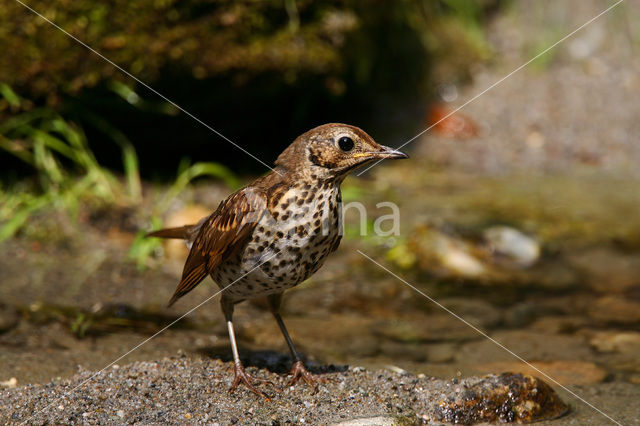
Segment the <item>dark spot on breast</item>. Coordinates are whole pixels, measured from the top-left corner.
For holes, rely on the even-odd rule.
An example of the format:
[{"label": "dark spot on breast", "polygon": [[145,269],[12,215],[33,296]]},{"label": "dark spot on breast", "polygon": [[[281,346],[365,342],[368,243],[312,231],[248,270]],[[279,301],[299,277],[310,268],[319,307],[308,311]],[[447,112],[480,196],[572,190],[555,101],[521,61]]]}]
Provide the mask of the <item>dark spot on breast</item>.
[{"label": "dark spot on breast", "polygon": [[278,238],[282,238],[284,237],[284,233],[280,231],[279,230],[276,234],[276,235]]}]

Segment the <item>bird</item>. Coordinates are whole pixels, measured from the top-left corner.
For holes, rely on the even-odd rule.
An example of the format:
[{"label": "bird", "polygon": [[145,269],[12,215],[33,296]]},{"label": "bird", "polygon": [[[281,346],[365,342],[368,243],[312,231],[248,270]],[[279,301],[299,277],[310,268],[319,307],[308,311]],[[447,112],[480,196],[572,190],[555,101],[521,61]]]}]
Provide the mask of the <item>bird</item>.
[{"label": "bird", "polygon": [[290,385],[302,380],[317,390],[317,383],[325,380],[308,371],[297,351],[280,314],[283,292],[303,282],[321,267],[329,254],[338,248],[342,235],[342,202],[340,185],[351,172],[364,166],[385,159],[398,159],[409,158],[403,152],[379,144],[360,128],[346,124],[330,123],[314,128],[299,136],[278,156],[272,171],[226,198],[212,214],[193,224],[150,232],[147,236],[184,239],[190,249],[183,270],[181,279],[169,302],[170,306],[193,289],[209,275],[221,290],[220,304],[226,321],[234,362],[234,379],[229,392],[234,392],[241,383],[256,394],[267,397],[255,384],[272,383],[251,376],[246,372],[239,356],[233,324],[233,314],[235,305],[247,299],[264,298],[284,337],[293,361],[290,373]]}]

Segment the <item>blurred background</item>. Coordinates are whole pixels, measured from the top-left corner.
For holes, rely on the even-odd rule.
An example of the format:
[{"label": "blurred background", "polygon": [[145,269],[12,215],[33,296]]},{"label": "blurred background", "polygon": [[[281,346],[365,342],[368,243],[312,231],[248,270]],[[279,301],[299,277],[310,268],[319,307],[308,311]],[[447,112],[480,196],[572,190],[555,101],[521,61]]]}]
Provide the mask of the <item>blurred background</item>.
[{"label": "blurred background", "polygon": [[[456,113],[448,114],[614,3],[609,1],[424,0],[388,1],[119,1],[29,1],[28,5],[269,165],[296,136],[317,125],[333,121],[359,125],[383,145],[399,146],[432,125],[430,129],[407,146],[411,161],[380,164],[362,176],[349,178],[343,187],[345,201],[361,200],[368,207],[370,231],[376,217],[390,212],[375,208],[379,201],[394,201],[401,209],[401,236],[359,235],[359,218],[348,213],[341,251],[307,282],[288,293],[284,318],[302,351],[318,364],[343,363],[400,369],[443,377],[531,369],[358,254],[362,250],[565,385],[594,389],[611,406],[624,411],[640,394],[640,140],[640,1],[627,0]],[[0,11],[0,291],[0,379],[6,387],[71,376],[79,366],[97,370],[210,295],[215,287],[205,283],[169,310],[165,306],[179,278],[186,254],[184,248],[141,237],[148,229],[194,222],[211,212],[226,195],[267,171],[266,167],[18,3],[7,0]],[[158,359],[182,351],[190,356],[230,359],[226,330],[215,299],[123,360]],[[286,365],[286,347],[263,305],[256,301],[237,308],[237,325],[242,352],[253,365]]]}]

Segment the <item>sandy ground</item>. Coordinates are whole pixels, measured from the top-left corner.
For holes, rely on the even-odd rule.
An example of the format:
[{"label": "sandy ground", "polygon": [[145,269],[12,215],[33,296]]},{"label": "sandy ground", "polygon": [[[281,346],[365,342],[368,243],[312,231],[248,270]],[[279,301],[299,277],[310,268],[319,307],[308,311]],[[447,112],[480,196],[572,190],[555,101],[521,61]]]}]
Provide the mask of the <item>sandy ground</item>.
[{"label": "sandy ground", "polygon": [[[99,372],[82,371],[70,379],[0,392],[0,421],[4,423],[63,424],[171,424],[194,423],[221,424],[329,424],[352,421],[369,425],[392,424],[440,424],[444,421],[467,424],[480,421],[540,421],[563,416],[547,424],[579,425],[607,423],[607,419],[589,408],[577,404],[571,408],[564,404],[550,388],[538,381],[520,376],[493,376],[446,380],[380,370],[368,371],[363,368],[327,367],[315,371],[328,380],[315,391],[305,384],[287,386],[286,377],[263,369],[249,368],[249,372],[260,378],[271,380],[275,384],[261,386],[270,396],[269,401],[240,387],[233,395],[227,392],[231,377],[231,364],[215,360],[195,360],[182,356],[154,362],[138,362],[121,367],[116,365]],[[602,384],[588,393],[592,404],[600,404],[604,393],[623,394],[614,407],[606,406],[621,424],[636,424],[638,418],[632,407],[640,395],[638,391],[630,395],[624,385]]]}]

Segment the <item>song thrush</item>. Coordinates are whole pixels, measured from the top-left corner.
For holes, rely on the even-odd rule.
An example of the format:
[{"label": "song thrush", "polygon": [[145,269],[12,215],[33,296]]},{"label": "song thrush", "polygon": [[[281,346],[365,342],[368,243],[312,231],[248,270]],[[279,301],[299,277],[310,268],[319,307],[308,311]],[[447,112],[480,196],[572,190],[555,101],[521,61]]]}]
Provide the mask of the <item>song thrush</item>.
[{"label": "song thrush", "polygon": [[245,372],[238,353],[232,320],[234,305],[246,299],[264,297],[284,336],[293,359],[291,384],[301,379],[315,387],[318,378],[307,371],[296,351],[279,313],[279,309],[283,292],[307,279],[320,268],[329,254],[338,248],[341,238],[341,198],[340,185],[347,175],[359,167],[377,160],[407,158],[404,153],[378,144],[367,133],[356,127],[343,124],[327,124],[315,128],[298,137],[277,159],[273,171],[231,195],[219,205],[216,211],[196,224],[151,232],[148,236],[185,239],[190,248],[182,276],[169,305],[190,291],[209,275],[222,288],[221,304],[227,323],[235,365],[235,377],[230,393],[241,383],[257,394],[265,395],[253,385],[254,379]]}]

